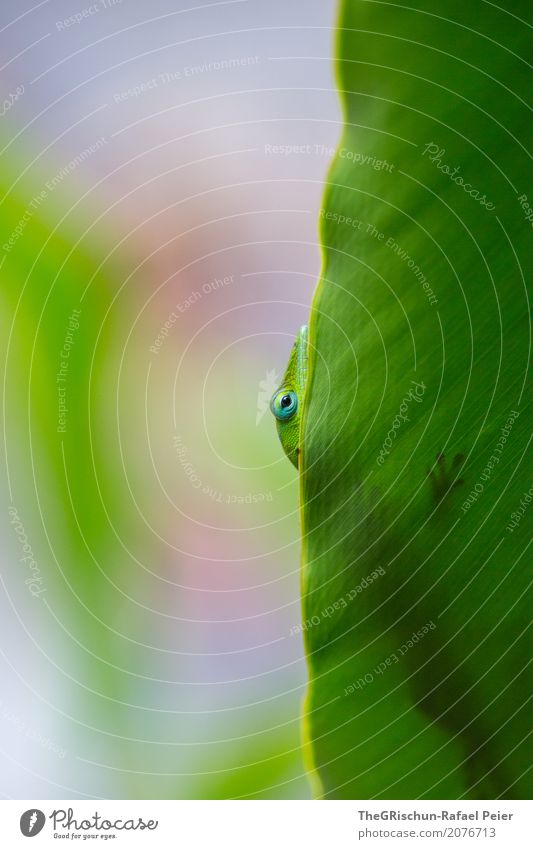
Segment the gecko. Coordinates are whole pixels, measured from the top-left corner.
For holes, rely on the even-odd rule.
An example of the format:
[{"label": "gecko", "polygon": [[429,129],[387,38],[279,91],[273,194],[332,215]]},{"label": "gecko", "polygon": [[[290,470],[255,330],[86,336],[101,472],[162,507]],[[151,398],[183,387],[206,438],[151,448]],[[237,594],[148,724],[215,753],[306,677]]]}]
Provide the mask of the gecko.
[{"label": "gecko", "polygon": [[284,452],[297,469],[299,464],[301,412],[307,379],[308,363],[308,325],[303,325],[299,331],[292,349],[286,371],[280,386],[273,394],[270,404],[270,408],[276,420],[277,430]]}]

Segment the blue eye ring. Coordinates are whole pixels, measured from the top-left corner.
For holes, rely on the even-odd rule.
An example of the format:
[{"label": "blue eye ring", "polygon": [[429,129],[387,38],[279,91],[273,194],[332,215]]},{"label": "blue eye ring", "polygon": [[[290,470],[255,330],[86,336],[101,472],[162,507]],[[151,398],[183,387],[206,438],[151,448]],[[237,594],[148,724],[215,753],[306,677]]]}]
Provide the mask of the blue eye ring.
[{"label": "blue eye ring", "polygon": [[270,407],[273,414],[279,421],[286,421],[290,419],[296,414],[298,407],[298,399],[297,395],[294,391],[281,389],[274,394],[271,400]]}]

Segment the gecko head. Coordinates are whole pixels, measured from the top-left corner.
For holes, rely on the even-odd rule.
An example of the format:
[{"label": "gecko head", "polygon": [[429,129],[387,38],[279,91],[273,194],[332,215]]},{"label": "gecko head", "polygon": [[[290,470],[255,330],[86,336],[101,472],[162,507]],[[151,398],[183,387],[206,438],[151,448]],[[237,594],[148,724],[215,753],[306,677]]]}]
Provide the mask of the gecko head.
[{"label": "gecko head", "polygon": [[301,407],[307,374],[307,326],[303,326],[299,332],[290,355],[289,362],[281,385],[273,395],[270,404],[270,408],[276,420],[277,431],[285,453],[296,468],[298,468],[298,462],[300,434]]}]

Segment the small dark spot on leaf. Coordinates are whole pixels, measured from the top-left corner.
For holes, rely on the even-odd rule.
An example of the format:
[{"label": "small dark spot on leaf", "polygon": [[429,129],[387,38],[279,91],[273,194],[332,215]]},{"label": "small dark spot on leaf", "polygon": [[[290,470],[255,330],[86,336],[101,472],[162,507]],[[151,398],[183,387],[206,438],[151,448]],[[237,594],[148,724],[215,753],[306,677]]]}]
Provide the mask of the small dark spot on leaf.
[{"label": "small dark spot on leaf", "polygon": [[436,462],[432,468],[427,470],[428,475],[434,497],[439,501],[443,499],[450,492],[460,486],[464,483],[464,479],[456,476],[464,461],[464,455],[459,453],[454,456],[450,468],[443,452],[439,452],[436,456]]}]

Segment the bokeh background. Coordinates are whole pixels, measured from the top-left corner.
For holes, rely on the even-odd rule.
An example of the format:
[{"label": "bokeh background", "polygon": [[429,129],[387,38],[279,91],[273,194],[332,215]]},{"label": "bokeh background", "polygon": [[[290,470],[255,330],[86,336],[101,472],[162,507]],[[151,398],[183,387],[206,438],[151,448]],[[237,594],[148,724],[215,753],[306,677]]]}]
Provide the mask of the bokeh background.
[{"label": "bokeh background", "polygon": [[306,798],[310,793],[300,751],[300,707],[307,678],[301,638],[290,631],[300,621],[298,488],[296,473],[281,452],[267,404],[284,368],[296,329],[305,321],[320,266],[317,229],[323,182],[342,124],[332,74],[335,2],[232,0],[211,3],[60,0],[2,0],[0,20],[3,107],[0,122],[0,345],[2,349],[1,589],[0,594],[0,792],[4,798]]}]

